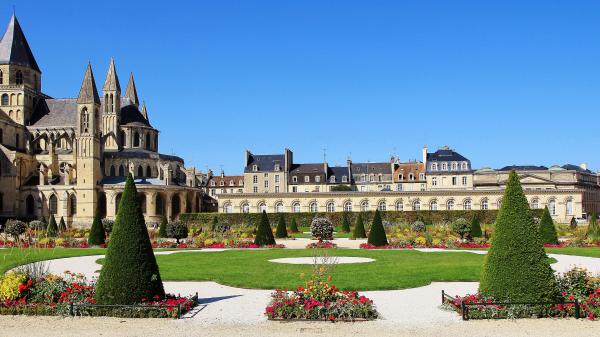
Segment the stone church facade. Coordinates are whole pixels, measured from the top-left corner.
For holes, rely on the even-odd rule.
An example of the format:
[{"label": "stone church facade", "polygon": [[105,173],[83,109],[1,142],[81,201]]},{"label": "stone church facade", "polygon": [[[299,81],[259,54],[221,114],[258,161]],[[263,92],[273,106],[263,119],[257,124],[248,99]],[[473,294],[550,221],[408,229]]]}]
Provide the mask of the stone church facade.
[{"label": "stone church facade", "polygon": [[52,214],[64,218],[72,226],[89,226],[97,209],[105,217],[114,219],[127,174],[132,174],[136,183],[142,208],[147,222],[158,222],[163,215],[174,220],[180,213],[201,211],[203,195],[203,174],[194,168],[186,168],[182,158],[158,153],[159,131],[151,124],[146,104],[140,103],[132,73],[123,96],[114,60],[110,61],[101,93],[97,89],[91,65],[87,66],[79,92],[76,98],[56,99],[42,92],[42,73],[28,44],[17,18],[13,15],[0,42],[0,216],[4,218],[20,217],[31,219]]}]

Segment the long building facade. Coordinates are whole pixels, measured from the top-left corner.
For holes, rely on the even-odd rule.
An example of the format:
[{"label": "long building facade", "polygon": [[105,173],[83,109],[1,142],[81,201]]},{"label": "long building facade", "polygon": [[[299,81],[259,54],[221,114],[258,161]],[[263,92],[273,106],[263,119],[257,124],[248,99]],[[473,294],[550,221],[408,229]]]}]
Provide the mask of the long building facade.
[{"label": "long building facade", "polygon": [[498,169],[485,168],[473,170],[470,160],[448,147],[443,147],[432,153],[424,146],[421,161],[404,162],[392,157],[389,162],[368,163],[354,163],[349,159],[344,167],[331,167],[326,163],[294,164],[292,150],[286,149],[282,154],[266,155],[256,155],[246,150],[245,159],[243,193],[218,195],[219,212],[231,213],[280,212],[314,212],[365,211],[378,209],[382,211],[455,210],[492,210],[500,208],[503,194],[509,173],[514,170],[519,174],[523,188],[532,209],[548,207],[555,221],[565,223],[574,217],[581,218],[592,212],[600,212],[600,184],[599,175],[591,171],[583,164],[546,167],[542,166],[509,166]]},{"label": "long building facade", "polygon": [[42,74],[18,21],[14,14],[0,42],[0,216],[4,218],[20,217],[35,218],[52,215],[65,218],[69,225],[89,226],[96,211],[100,212],[103,217],[114,218],[116,213],[127,174],[133,174],[137,186],[142,209],[148,222],[159,221],[161,217],[176,218],[181,212],[200,212],[203,196],[202,184],[207,178],[194,168],[186,168],[182,158],[158,153],[159,131],[151,124],[146,105],[140,102],[132,73],[123,96],[114,60],[110,61],[101,94],[97,89],[91,65],[87,66],[77,97],[56,99],[42,92]]}]

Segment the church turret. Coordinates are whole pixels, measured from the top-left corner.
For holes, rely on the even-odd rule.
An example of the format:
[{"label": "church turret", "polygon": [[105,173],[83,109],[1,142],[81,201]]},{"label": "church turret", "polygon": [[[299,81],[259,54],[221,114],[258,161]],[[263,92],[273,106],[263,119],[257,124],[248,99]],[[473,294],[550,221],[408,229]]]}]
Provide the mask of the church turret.
[{"label": "church turret", "polygon": [[119,114],[121,107],[121,90],[119,80],[116,71],[114,59],[111,59],[103,87],[103,93],[104,97],[102,117],[102,131],[105,149],[116,150],[119,148]]},{"label": "church turret", "polygon": [[126,97],[130,100],[132,104],[136,106],[136,107],[139,106],[139,101],[137,92],[134,80],[133,73],[130,73],[130,76],[128,84],[126,90]]},{"label": "church turret", "polygon": [[77,147],[76,152],[76,170],[77,174],[76,178],[78,191],[77,213],[82,214],[90,214],[89,219],[82,220],[92,222],[92,215],[95,213],[97,205],[97,184],[101,178],[100,161],[100,139],[101,135],[100,128],[100,109],[101,103],[96,86],[92,69],[90,64],[88,64],[86,71],[77,101],[77,109],[78,113],[77,118],[76,143]]},{"label": "church turret", "polygon": [[149,124],[149,119],[148,115],[147,108],[145,101],[142,102],[141,113],[142,115]]}]

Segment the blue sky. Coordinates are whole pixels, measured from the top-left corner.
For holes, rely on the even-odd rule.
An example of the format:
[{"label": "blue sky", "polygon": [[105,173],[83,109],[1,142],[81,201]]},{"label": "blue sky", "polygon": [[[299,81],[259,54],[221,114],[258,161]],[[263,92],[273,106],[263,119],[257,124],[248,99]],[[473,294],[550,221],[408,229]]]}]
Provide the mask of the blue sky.
[{"label": "blue sky", "polygon": [[[386,161],[393,152],[403,160],[419,158],[424,143],[431,149],[447,144],[470,159],[475,167],[520,164],[546,165],[587,162],[592,169],[600,169],[598,121],[600,117],[600,2],[596,1],[281,1],[173,1],[159,3],[105,0],[101,1],[17,1],[16,12],[43,73],[43,91],[54,97],[76,97],[87,62],[91,61],[98,85],[102,85],[110,57],[114,55],[123,90],[130,70],[134,72],[140,97],[147,102],[152,124],[161,131],[161,152],[182,156],[188,165],[234,174],[242,171],[244,149],[259,153],[281,153],[285,147],[292,148],[296,162],[321,162],[325,148],[330,165],[343,164],[350,154],[354,161]],[[0,7],[0,19],[8,22],[13,6]]]}]

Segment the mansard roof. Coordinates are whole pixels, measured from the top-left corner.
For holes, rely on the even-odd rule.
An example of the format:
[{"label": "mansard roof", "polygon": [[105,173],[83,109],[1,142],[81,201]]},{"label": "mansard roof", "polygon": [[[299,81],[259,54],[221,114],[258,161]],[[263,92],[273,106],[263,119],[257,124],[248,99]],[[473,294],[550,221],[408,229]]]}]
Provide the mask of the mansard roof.
[{"label": "mansard roof", "polygon": [[388,162],[384,162],[362,163],[357,163],[351,162],[351,170],[352,174],[392,174],[391,168],[391,164]]},{"label": "mansard roof", "polygon": [[506,166],[498,170],[501,171],[525,171],[548,170],[548,168],[544,166],[524,165],[509,165],[511,166]]},{"label": "mansard roof", "polygon": [[445,161],[449,162],[454,161],[468,161],[468,159],[446,146],[433,153],[427,153],[427,161]]},{"label": "mansard roof", "polygon": [[307,163],[305,164],[296,164],[292,165],[292,167],[290,171],[290,174],[323,174],[325,173],[324,168],[324,164],[322,163]]},{"label": "mansard roof", "polygon": [[275,165],[280,165],[280,171],[284,171],[285,158],[284,154],[262,155],[258,155],[250,154],[249,156],[248,165],[244,168],[244,172],[254,172],[253,167],[255,165],[257,165],[258,169],[257,171],[275,171]]},{"label": "mansard roof", "polygon": [[4,35],[0,43],[0,64],[6,64],[23,66],[28,67],[41,73],[41,71],[30,48],[26,38],[14,13],[10,20]]}]

